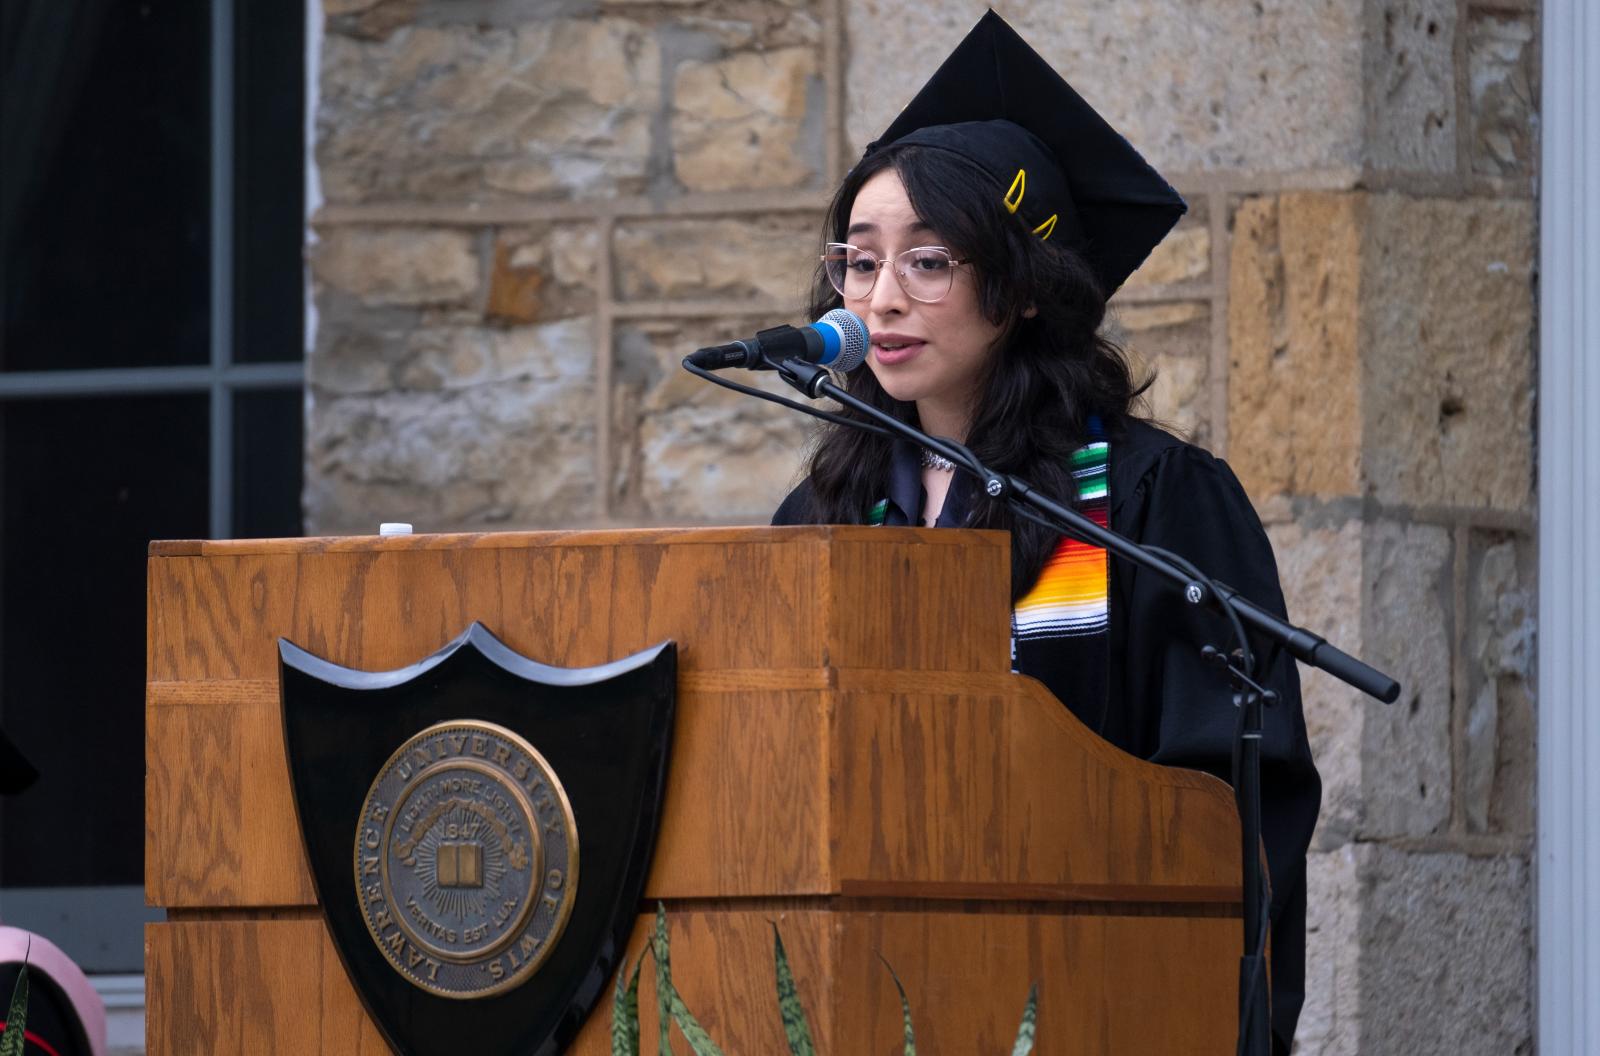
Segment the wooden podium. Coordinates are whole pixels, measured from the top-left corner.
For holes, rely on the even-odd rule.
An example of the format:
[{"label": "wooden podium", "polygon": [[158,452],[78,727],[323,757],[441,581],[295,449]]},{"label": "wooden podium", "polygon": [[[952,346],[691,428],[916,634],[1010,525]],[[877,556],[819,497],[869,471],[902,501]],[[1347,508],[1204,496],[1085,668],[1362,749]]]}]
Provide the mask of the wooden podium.
[{"label": "wooden podium", "polygon": [[[1038,981],[1040,1054],[1213,1054],[1231,1051],[1236,1031],[1240,834],[1230,790],[1211,776],[1147,765],[1100,742],[1037,682],[1009,673],[1007,538],[996,532],[822,527],[465,535],[151,544],[149,563],[145,896],[168,917],[146,929],[147,1039],[151,1054],[291,1053],[360,1054],[389,1051],[349,982],[320,917],[291,798],[279,712],[277,639],[281,636],[338,664],[373,670],[399,668],[432,653],[477,619],[519,653],[560,666],[599,665],[670,638],[679,644],[678,707],[664,813],[630,957],[637,957],[657,899],[667,904],[675,980],[689,1006],[728,1055],[786,1053],[775,997],[769,921],[779,924],[819,1048],[825,1056],[899,1051],[900,1006],[880,953],[906,983],[921,1053],[1008,1053],[1030,983]],[[610,1052],[607,996],[570,1051],[596,1056]],[[654,1051],[654,1000],[647,966],[640,996],[647,1049]]]}]

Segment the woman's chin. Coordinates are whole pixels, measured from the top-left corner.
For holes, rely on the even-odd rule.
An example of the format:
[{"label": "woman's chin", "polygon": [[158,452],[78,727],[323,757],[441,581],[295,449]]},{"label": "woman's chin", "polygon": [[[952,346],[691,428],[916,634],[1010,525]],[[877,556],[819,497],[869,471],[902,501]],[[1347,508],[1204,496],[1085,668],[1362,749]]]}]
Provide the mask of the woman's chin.
[{"label": "woman's chin", "polygon": [[907,377],[905,371],[881,368],[876,364],[871,364],[873,372],[880,386],[887,395],[899,402],[914,403],[925,395],[925,386],[917,384],[915,379]]}]

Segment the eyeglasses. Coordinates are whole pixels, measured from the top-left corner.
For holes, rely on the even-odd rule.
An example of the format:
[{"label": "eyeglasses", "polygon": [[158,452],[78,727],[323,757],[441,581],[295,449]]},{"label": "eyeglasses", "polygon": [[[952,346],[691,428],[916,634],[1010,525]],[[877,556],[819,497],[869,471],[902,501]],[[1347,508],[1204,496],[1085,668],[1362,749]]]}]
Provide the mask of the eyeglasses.
[{"label": "eyeglasses", "polygon": [[956,268],[970,261],[956,258],[944,247],[931,246],[908,249],[893,258],[879,259],[866,251],[844,243],[827,243],[821,259],[830,283],[846,300],[859,300],[871,295],[883,266],[891,264],[904,292],[914,300],[929,303],[942,299],[951,289]]}]

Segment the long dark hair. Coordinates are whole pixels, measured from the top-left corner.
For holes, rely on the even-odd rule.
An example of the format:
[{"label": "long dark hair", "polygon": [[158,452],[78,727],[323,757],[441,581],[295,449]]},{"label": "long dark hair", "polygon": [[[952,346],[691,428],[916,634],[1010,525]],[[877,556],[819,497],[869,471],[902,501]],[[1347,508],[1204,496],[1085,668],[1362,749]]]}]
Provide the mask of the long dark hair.
[{"label": "long dark hair", "polygon": [[[1043,242],[1004,207],[1002,195],[982,169],[949,151],[913,146],[884,148],[859,163],[845,179],[830,205],[826,226],[828,240],[844,242],[856,194],[872,176],[891,168],[899,174],[914,211],[956,255],[973,261],[982,313],[1002,331],[984,372],[966,444],[990,468],[1019,475],[1056,497],[1075,498],[1069,456],[1086,441],[1091,415],[1113,427],[1127,415],[1150,381],[1136,382],[1123,351],[1100,334],[1107,300],[1084,257],[1067,246]],[[822,523],[860,523],[885,492],[891,449],[889,440],[857,429],[828,424],[820,434],[809,464],[815,515]],[[1012,534],[1012,596],[1019,599],[1033,585],[1059,538],[1041,526],[1012,517],[1002,504],[979,492],[966,522],[969,527],[1004,529]],[[917,423],[916,404],[895,400],[884,391],[869,368],[849,374],[846,387],[853,395],[908,422]],[[809,316],[815,319],[842,302],[819,266]]]}]

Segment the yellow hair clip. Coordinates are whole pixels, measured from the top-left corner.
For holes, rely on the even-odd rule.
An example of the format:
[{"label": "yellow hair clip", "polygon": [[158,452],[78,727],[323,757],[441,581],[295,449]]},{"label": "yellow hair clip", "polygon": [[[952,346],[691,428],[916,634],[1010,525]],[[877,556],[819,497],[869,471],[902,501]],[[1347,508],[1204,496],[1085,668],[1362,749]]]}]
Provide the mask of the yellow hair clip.
[{"label": "yellow hair clip", "polygon": [[1048,219],[1033,230],[1032,233],[1040,236],[1041,241],[1047,240],[1050,236],[1057,222],[1058,214],[1052,214]]},{"label": "yellow hair clip", "polygon": [[1025,170],[1019,168],[1016,176],[1004,197],[1004,203],[1010,213],[1015,214],[1022,202],[1025,192]]}]

